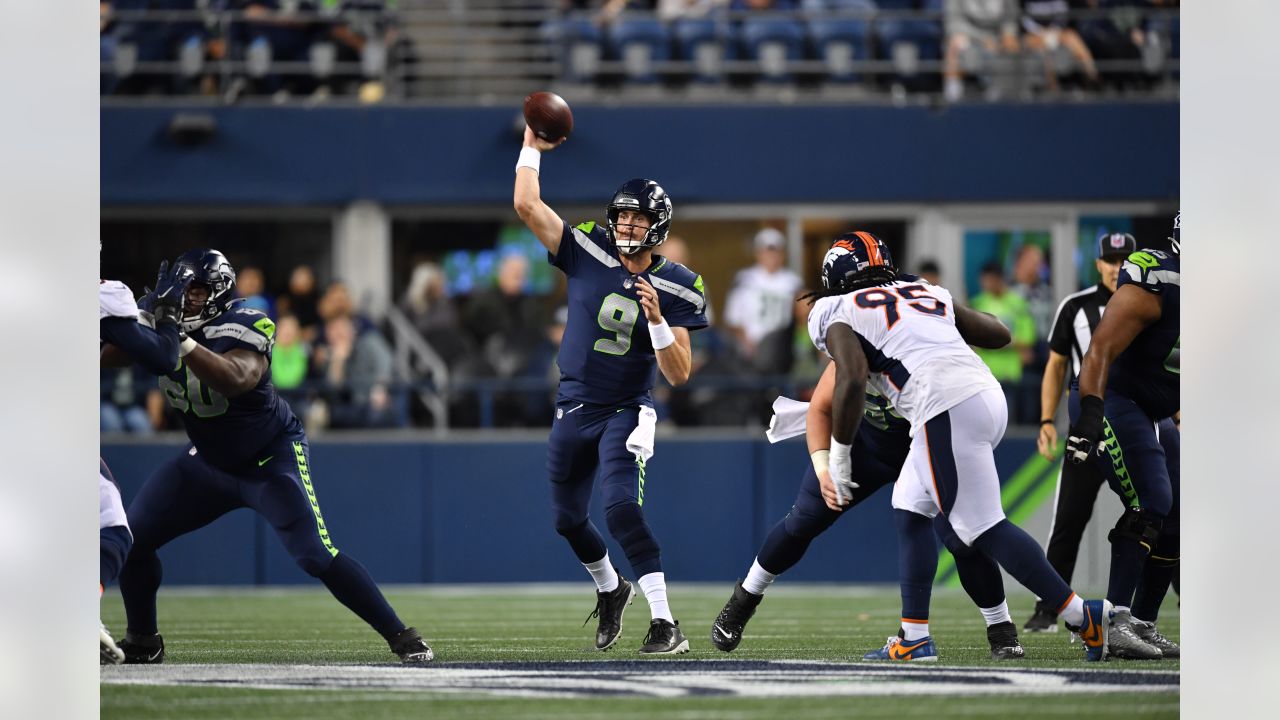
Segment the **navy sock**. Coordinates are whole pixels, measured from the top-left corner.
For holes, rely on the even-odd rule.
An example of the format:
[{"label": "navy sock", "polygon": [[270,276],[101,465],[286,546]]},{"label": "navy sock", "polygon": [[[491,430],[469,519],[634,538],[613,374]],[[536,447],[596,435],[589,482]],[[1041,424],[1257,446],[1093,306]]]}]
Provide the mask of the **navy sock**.
[{"label": "navy sock", "polygon": [[898,533],[899,549],[899,570],[902,604],[902,619],[928,622],[933,579],[937,571],[938,550],[930,519],[912,512],[894,509],[894,517]]},{"label": "navy sock", "polygon": [[1132,608],[1132,617],[1152,623],[1157,620],[1160,607],[1177,572],[1180,552],[1180,541],[1177,535],[1161,537],[1145,564],[1136,591]]},{"label": "navy sock", "polygon": [[337,600],[375,629],[380,635],[389,640],[405,628],[363,565],[343,552],[339,553],[327,569],[318,576]]},{"label": "navy sock", "polygon": [[775,575],[780,575],[795,565],[803,556],[812,541],[812,537],[803,537],[791,534],[787,528],[788,516],[776,524],[768,534],[757,556],[757,560],[764,569]]},{"label": "navy sock", "polygon": [[1107,594],[1107,598],[1116,606],[1129,607],[1132,603],[1137,585],[1141,576],[1149,554],[1148,550],[1136,539],[1128,537],[1115,537],[1112,541],[1110,571]]},{"label": "navy sock", "polygon": [[606,555],[607,549],[603,538],[592,522],[588,519],[576,525],[561,527],[558,523],[556,527],[558,533],[568,541],[575,555],[581,563],[588,564],[598,561]]},{"label": "navy sock", "polygon": [[1056,610],[1062,607],[1072,594],[1069,586],[1052,567],[1037,542],[1023,530],[1006,519],[1002,520],[974,540],[973,545],[994,560],[1025,587],[1033,592]]},{"label": "navy sock", "polygon": [[100,529],[100,583],[104,588],[115,581],[126,560],[132,539],[128,529],[122,526],[114,526]]},{"label": "navy sock", "polygon": [[606,519],[611,534],[624,551],[637,578],[656,572],[662,572],[659,544],[645,520],[639,504],[635,502],[621,502],[606,509]]},{"label": "navy sock", "polygon": [[126,611],[128,632],[138,635],[153,635],[158,632],[157,625],[156,595],[162,579],[162,566],[154,548],[140,548],[135,545],[120,572],[119,583]]}]

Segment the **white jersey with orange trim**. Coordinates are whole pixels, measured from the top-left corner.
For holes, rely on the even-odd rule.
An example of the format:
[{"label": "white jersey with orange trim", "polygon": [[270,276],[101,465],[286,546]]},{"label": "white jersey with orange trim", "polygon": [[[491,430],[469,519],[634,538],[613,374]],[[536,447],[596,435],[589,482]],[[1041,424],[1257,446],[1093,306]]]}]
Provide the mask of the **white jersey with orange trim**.
[{"label": "white jersey with orange trim", "polygon": [[108,317],[137,318],[140,313],[129,287],[120,281],[108,280],[100,280],[100,320]]},{"label": "white jersey with orange trim", "polygon": [[987,367],[964,341],[955,325],[954,306],[951,294],[945,288],[913,278],[817,300],[809,317],[809,333],[816,347],[827,354],[826,335],[832,323],[848,324],[859,338],[870,367],[869,386],[884,395],[904,418],[911,422],[913,435],[929,420],[987,388],[1000,389],[1000,385]]}]

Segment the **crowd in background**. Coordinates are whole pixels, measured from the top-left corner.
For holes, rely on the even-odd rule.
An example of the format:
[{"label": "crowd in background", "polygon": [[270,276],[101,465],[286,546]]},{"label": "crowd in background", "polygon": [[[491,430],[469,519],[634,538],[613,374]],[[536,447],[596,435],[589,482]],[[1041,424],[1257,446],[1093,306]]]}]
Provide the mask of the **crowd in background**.
[{"label": "crowd in background", "polygon": [[[535,34],[561,65],[560,80],[600,85],[695,81],[698,85],[761,81],[766,84],[820,82],[851,86],[873,79],[896,92],[940,92],[951,102],[977,92],[990,100],[1040,90],[1056,95],[1063,85],[1090,91],[1105,89],[1149,89],[1168,74],[1165,59],[1178,56],[1177,0],[541,0],[512,0],[502,8],[546,13]],[[392,0],[100,0],[101,91],[105,95],[192,94],[219,96],[231,102],[243,94],[322,99],[336,94],[373,102],[407,93],[404,87],[388,87],[413,75],[415,66],[426,63],[397,9],[409,4]],[[758,62],[759,71],[726,73],[725,62]],[[625,68],[621,72],[601,69],[601,61]],[[684,70],[670,70],[672,61],[685,63]]]},{"label": "crowd in background", "polygon": [[[549,426],[559,372],[555,362],[568,314],[562,289],[549,294],[532,292],[528,254],[511,252],[501,256],[491,280],[464,294],[449,292],[444,267],[432,260],[415,265],[397,308],[448,368],[448,425],[453,428]],[[396,361],[388,326],[359,312],[346,285],[338,279],[322,286],[308,264],[293,268],[284,287],[267,287],[261,268],[247,264],[238,269],[236,289],[242,305],[264,312],[277,323],[271,370],[273,383],[310,429],[429,427],[434,418],[415,390],[427,377]],[[806,324],[808,305],[796,301],[806,283],[786,265],[786,237],[767,226],[748,238],[755,262],[737,271],[722,308],[709,301],[710,327],[692,334],[693,374],[689,384],[674,389],[659,381],[655,395],[660,417],[678,426],[764,426],[778,394],[805,398],[825,362],[809,342]],[[1009,268],[994,260],[982,268],[979,289],[971,290],[971,306],[999,317],[1013,332],[1013,343],[1003,350],[977,351],[1006,389],[1012,422],[1034,424],[1038,419],[1040,378],[1047,358],[1047,338],[1055,309],[1044,252],[1033,243],[1014,250]],[[141,433],[180,427],[152,378],[135,370],[102,370],[102,431]],[[658,251],[671,260],[698,267],[684,240],[673,234]],[[939,267],[927,259],[914,268],[902,268],[937,283]]]}]

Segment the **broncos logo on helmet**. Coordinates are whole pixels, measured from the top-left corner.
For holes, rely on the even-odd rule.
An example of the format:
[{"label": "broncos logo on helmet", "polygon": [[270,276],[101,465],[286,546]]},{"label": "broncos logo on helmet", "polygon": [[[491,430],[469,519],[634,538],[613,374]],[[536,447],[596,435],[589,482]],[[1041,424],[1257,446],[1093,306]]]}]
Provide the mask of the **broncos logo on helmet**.
[{"label": "broncos logo on helmet", "polygon": [[191,332],[217,317],[227,310],[234,301],[235,272],[226,257],[215,249],[206,248],[190,250],[174,260],[174,267],[185,266],[193,273],[191,286],[206,289],[207,295],[202,302],[193,302],[190,286],[184,303],[181,325],[184,332]]},{"label": "broncos logo on helmet", "polygon": [[856,231],[840,235],[832,244],[823,259],[822,283],[825,290],[831,293],[845,293],[857,289],[892,282],[897,276],[897,270],[886,244],[876,236],[866,231]]}]

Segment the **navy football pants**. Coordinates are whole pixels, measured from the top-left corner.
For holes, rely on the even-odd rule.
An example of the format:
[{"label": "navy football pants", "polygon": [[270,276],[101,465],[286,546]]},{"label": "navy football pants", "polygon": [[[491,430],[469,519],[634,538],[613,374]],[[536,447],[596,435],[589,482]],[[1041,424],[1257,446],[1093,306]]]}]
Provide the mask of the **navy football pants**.
[{"label": "navy football pants", "polygon": [[561,399],[556,403],[557,410],[549,438],[547,467],[551,484],[555,528],[570,544],[579,561],[585,564],[600,561],[607,551],[603,538],[587,516],[596,478],[600,478],[601,491],[609,532],[622,548],[636,577],[662,571],[660,547],[643,516],[645,465],[625,447],[627,439],[638,423],[639,406],[595,406]]},{"label": "navy football pants", "polygon": [[245,507],[252,508],[269,522],[292,557],[307,574],[319,577],[329,568],[338,552],[331,542],[311,483],[309,451],[305,433],[286,433],[259,453],[258,464],[233,473],[212,466],[190,448],[160,467],[144,484],[127,510],[135,541],[120,580],[131,631],[155,634],[155,589],[129,582],[131,569],[149,565],[147,571],[136,574],[159,578],[157,550],[175,538],[198,529],[233,510]]}]

